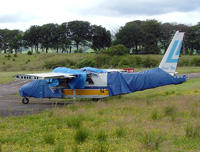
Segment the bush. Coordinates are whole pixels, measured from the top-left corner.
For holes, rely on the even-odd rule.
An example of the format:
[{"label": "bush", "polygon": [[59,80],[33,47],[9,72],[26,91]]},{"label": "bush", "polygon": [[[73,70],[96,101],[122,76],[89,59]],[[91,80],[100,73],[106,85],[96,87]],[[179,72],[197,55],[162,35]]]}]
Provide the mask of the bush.
[{"label": "bush", "polygon": [[160,62],[158,60],[154,59],[150,58],[152,57],[147,56],[143,61],[143,66],[147,68],[149,68],[156,67],[156,65]]},{"label": "bush", "polygon": [[103,54],[107,54],[111,56],[118,55],[116,56],[121,56],[127,54],[128,53],[128,49],[123,45],[121,44],[117,44],[119,45],[114,45],[107,49],[108,50],[103,50],[102,52]]},{"label": "bush", "polygon": [[128,60],[124,59],[123,59],[119,62],[118,66],[121,68],[128,68],[129,67],[129,63]]},{"label": "bush", "polygon": [[196,57],[197,58],[193,58],[191,62],[193,66],[200,66],[200,58]]},{"label": "bush", "polygon": [[80,129],[76,131],[74,138],[77,143],[82,143],[86,140],[89,135],[89,131],[85,128],[80,128]]},{"label": "bush", "polygon": [[69,67],[74,65],[74,62],[68,59],[63,59],[65,60],[56,60],[58,61],[54,60],[51,60],[45,61],[43,67],[49,69],[55,68],[58,67],[65,67],[67,64],[68,68],[69,68]]},{"label": "bush", "polygon": [[28,55],[32,55],[33,54],[32,51],[28,51],[27,53]]},{"label": "bush", "polygon": [[93,60],[95,59],[90,59],[88,58],[79,62],[75,65],[77,68],[88,67],[96,67],[96,61]]}]

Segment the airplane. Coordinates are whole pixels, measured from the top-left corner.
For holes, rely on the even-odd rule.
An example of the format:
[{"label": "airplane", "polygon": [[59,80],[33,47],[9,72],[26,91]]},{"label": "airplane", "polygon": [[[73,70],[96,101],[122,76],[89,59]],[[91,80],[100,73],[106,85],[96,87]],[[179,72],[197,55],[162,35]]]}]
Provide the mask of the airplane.
[{"label": "airplane", "polygon": [[166,85],[173,84],[179,84],[185,82],[188,78],[184,75],[180,76],[176,76],[176,70],[180,52],[184,34],[185,33],[177,31],[174,36],[158,68],[151,69],[139,72],[130,73],[125,70],[121,69],[98,69],[90,67],[85,67],[77,70],[64,67],[60,67],[56,68],[50,73],[27,74],[19,75],[15,75],[14,78],[21,80],[35,80],[21,87],[19,91],[21,96],[23,97],[22,102],[24,104],[29,104],[29,97],[40,98],[72,98],[74,103],[77,98],[90,98],[94,100],[122,94],[126,94],[134,92]]}]

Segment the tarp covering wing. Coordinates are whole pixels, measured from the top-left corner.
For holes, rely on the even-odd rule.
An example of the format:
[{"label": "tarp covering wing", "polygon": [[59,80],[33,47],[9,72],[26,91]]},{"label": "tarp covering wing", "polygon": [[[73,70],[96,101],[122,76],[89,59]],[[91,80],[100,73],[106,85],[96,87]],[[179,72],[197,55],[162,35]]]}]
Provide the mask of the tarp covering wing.
[{"label": "tarp covering wing", "polygon": [[54,90],[54,92],[52,92],[49,86],[49,84],[45,81],[47,80],[34,80],[29,83],[22,86],[19,91],[20,92],[20,96],[25,97],[43,98],[62,98],[62,90],[60,89]]},{"label": "tarp covering wing", "polygon": [[112,96],[121,94],[125,94],[133,92],[161,86],[172,84],[179,84],[185,81],[186,81],[186,76],[181,77],[177,78],[172,76],[166,72],[159,68],[156,68],[152,69],[136,73],[121,73],[117,72],[113,73],[108,73],[108,83],[109,95]]},{"label": "tarp covering wing", "polygon": [[[85,72],[78,70],[76,70],[68,68],[63,67],[59,67],[55,69],[51,72],[54,73],[62,73],[75,74],[76,76],[76,78],[72,79],[68,84],[71,89],[80,89],[85,87],[86,77],[87,79],[87,74]],[[55,80],[51,80],[49,81],[53,83],[49,85],[51,86],[49,87],[54,87],[58,85],[59,85],[59,81]]]}]

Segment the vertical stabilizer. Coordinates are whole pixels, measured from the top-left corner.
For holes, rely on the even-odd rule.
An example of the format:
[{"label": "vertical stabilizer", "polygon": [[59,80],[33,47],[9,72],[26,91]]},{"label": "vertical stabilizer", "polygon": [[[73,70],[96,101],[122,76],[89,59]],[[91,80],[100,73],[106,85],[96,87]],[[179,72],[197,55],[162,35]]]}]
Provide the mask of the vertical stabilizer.
[{"label": "vertical stabilizer", "polygon": [[164,56],[159,66],[159,68],[160,68],[165,71],[171,74],[172,75],[174,75],[176,71],[178,61],[181,48],[184,34],[185,33],[177,31],[174,36]]}]

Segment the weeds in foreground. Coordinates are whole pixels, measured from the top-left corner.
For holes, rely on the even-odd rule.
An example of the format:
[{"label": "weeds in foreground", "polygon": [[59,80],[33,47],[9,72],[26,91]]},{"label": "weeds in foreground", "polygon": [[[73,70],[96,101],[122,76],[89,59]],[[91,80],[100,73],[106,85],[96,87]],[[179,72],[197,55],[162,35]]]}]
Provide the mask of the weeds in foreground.
[{"label": "weeds in foreground", "polygon": [[61,143],[57,145],[54,151],[55,152],[65,152],[64,144],[62,143]]},{"label": "weeds in foreground", "polygon": [[81,127],[83,118],[83,116],[79,115],[78,116],[74,115],[75,116],[69,116],[67,119],[67,126],[70,128],[75,127],[73,128],[77,128],[76,129]]},{"label": "weeds in foreground", "polygon": [[154,120],[159,119],[160,118],[157,110],[156,109],[154,110],[153,111],[151,115],[151,119]]},{"label": "weeds in foreground", "polygon": [[77,144],[75,144],[71,146],[72,152],[79,152],[80,150],[80,149]]},{"label": "weeds in foreground", "polygon": [[52,146],[55,142],[55,135],[51,133],[47,133],[43,136],[44,138],[44,140],[46,144],[51,144]]},{"label": "weeds in foreground", "polygon": [[175,118],[176,110],[177,110],[175,106],[167,106],[166,108],[165,106],[164,113],[165,116],[170,116],[172,121],[174,121],[176,117]]},{"label": "weeds in foreground", "polygon": [[77,143],[82,143],[86,140],[89,135],[89,131],[85,128],[81,128],[77,130],[75,134],[74,138]]},{"label": "weeds in foreground", "polygon": [[195,126],[189,125],[185,128],[186,136],[187,138],[191,138],[200,137],[200,126],[198,125]]},{"label": "weeds in foreground", "polygon": [[123,137],[125,137],[127,132],[126,132],[125,128],[121,127],[120,127],[116,129],[115,133],[118,138]]},{"label": "weeds in foreground", "polygon": [[159,135],[153,132],[149,133],[145,133],[142,140],[143,143],[145,148],[153,150],[158,150],[159,146],[162,142],[162,140],[161,135]]},{"label": "weeds in foreground", "polygon": [[95,144],[92,151],[99,152],[108,152],[109,148],[109,144],[106,142],[100,142],[96,144]]},{"label": "weeds in foreground", "polygon": [[99,142],[102,141],[106,141],[107,137],[107,136],[104,130],[100,130],[97,135],[97,139]]}]

